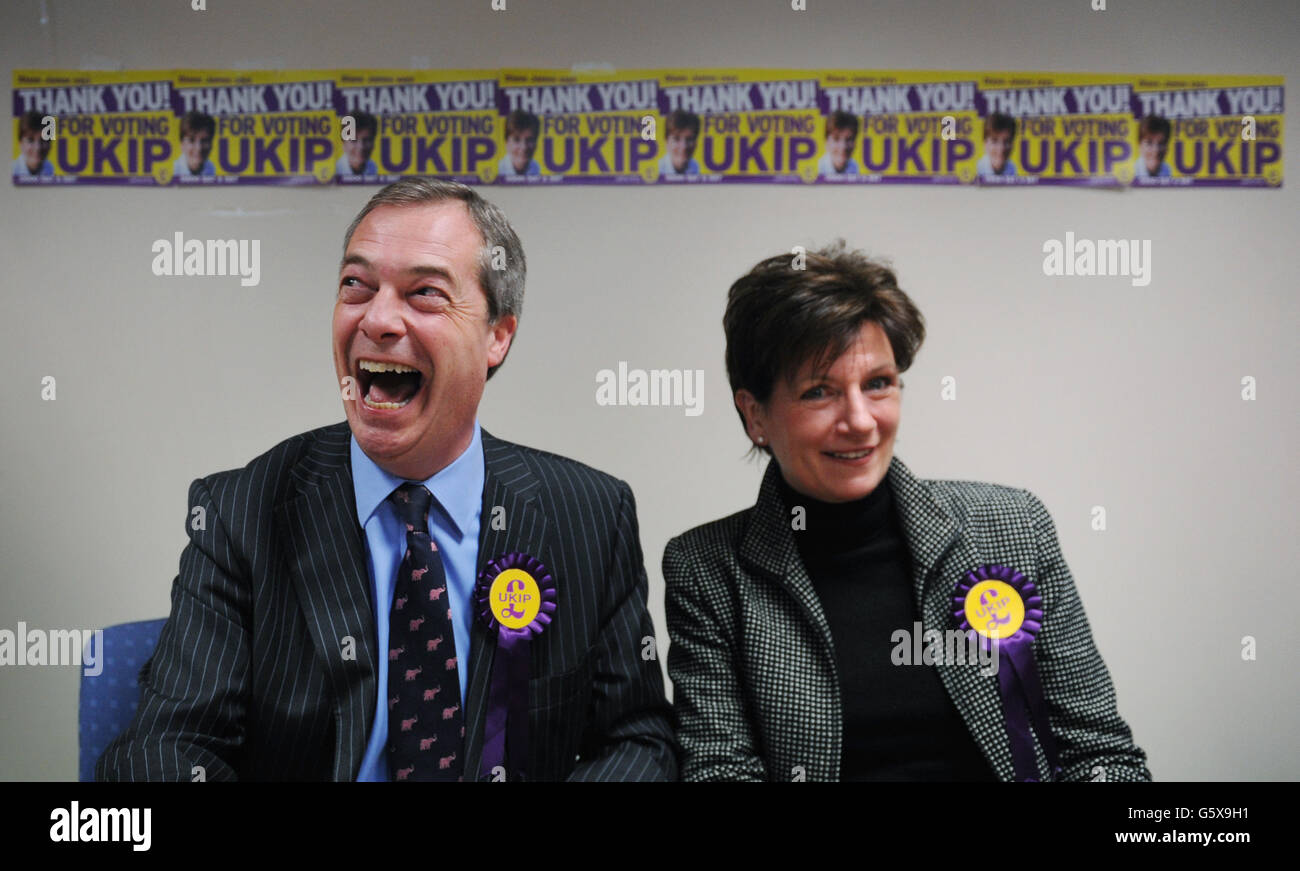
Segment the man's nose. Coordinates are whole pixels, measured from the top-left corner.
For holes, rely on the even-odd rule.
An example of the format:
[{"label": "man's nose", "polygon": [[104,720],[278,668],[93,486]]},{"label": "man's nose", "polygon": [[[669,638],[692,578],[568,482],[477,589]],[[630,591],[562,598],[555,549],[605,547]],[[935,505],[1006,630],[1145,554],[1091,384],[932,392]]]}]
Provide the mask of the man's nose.
[{"label": "man's nose", "polygon": [[404,331],[404,323],[401,312],[403,303],[399,293],[391,284],[381,283],[377,292],[367,305],[365,313],[359,324],[360,328],[370,340],[377,342],[385,338],[401,335]]}]

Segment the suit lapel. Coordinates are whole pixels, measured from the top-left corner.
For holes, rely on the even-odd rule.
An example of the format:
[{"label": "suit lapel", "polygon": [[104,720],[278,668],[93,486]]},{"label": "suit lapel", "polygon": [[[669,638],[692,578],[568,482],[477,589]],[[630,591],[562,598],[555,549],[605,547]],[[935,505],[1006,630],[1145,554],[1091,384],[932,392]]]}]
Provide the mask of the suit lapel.
[{"label": "suit lapel", "polygon": [[[954,629],[951,596],[960,577],[984,561],[968,536],[926,482],[915,477],[896,455],[887,474],[911,558],[914,602],[924,629]],[[738,550],[741,561],[784,587],[799,605],[803,616],[818,632],[820,652],[828,663],[834,664],[834,641],[811,579],[799,555],[777,481],[778,469],[775,463],[768,463],[750,524]],[[950,698],[996,775],[1003,780],[1014,779],[1003,710],[994,676],[982,676],[977,665],[934,665]],[[843,717],[839,707],[831,715]]]},{"label": "suit lapel", "polygon": [[[333,779],[353,781],[360,766],[372,725],[376,697],[375,628],[363,534],[356,512],[350,460],[350,429],[345,421],[326,430],[289,474],[296,485],[296,494],[274,508],[279,539],[287,543],[287,565],[319,662],[334,690],[337,706],[336,740]],[[344,638],[351,637],[355,658],[344,657]]]},{"label": "suit lapel", "polygon": [[[972,536],[964,534],[959,523],[939,500],[928,483],[915,477],[901,460],[894,456],[887,474],[912,559],[914,600],[924,630],[935,629],[941,632],[957,628],[953,618],[953,596],[958,580],[967,572],[988,560],[975,548]],[[941,663],[934,666],[956,708],[996,775],[1003,781],[1014,778],[1003,709],[995,676],[981,675],[979,666]]]},{"label": "suit lapel", "polygon": [[[772,651],[772,655],[784,658],[794,654],[810,655],[825,670],[817,676],[812,685],[825,687],[830,693],[811,691],[805,682],[793,681],[777,686],[775,704],[782,709],[782,716],[798,714],[798,731],[817,730],[823,739],[802,747],[800,759],[804,760],[810,779],[838,781],[840,774],[840,749],[843,739],[843,708],[833,638],[820,600],[797,549],[791,524],[793,515],[787,509],[778,484],[779,468],[775,462],[769,462],[762,481],[758,499],[737,551],[741,566],[782,588],[795,602],[803,618],[814,630],[816,649],[808,652],[801,649]],[[807,758],[811,746],[829,746],[837,749],[812,759]]]},{"label": "suit lapel", "polygon": [[741,561],[783,587],[796,602],[806,620],[817,630],[822,654],[834,663],[833,639],[820,602],[794,541],[790,515],[781,496],[778,481],[779,470],[776,462],[769,462],[763,478],[751,521],[741,541],[739,555]]},{"label": "suit lapel", "polygon": [[[489,561],[515,551],[525,552],[546,561],[543,551],[547,532],[547,521],[535,498],[541,490],[541,482],[528,468],[518,446],[497,438],[482,429],[485,470],[485,479],[479,529],[478,574],[482,573]],[[467,690],[466,778],[477,780],[481,763],[491,674],[496,646],[495,638],[490,639],[476,613],[471,624],[470,674]]]}]

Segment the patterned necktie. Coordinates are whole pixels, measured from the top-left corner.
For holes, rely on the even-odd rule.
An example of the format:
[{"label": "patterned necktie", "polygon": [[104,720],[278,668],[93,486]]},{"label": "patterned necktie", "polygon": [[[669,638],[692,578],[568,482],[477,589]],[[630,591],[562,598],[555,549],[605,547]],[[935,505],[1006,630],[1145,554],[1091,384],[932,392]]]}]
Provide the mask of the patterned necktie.
[{"label": "patterned necktie", "polygon": [[389,772],[392,780],[455,781],[462,780],[464,724],[460,701],[460,688],[447,581],[437,546],[428,533],[428,513],[433,496],[425,486],[407,482],[395,489],[388,498],[405,527],[407,549],[398,570],[390,616],[390,643],[388,673]]}]

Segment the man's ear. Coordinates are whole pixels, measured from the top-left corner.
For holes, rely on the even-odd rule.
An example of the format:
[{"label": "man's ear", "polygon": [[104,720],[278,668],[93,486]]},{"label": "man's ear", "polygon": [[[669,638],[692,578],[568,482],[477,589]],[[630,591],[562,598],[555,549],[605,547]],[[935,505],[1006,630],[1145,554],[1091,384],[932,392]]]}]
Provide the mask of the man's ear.
[{"label": "man's ear", "polygon": [[517,329],[518,321],[516,315],[506,315],[499,318],[489,326],[489,342],[487,356],[487,360],[489,367],[499,366],[505,358]]}]

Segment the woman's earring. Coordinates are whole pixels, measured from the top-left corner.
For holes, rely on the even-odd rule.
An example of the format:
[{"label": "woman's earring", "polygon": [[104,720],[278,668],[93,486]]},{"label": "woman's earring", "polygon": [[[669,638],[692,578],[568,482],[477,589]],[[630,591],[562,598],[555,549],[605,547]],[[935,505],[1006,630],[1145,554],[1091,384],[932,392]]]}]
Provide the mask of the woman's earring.
[{"label": "woman's earring", "polygon": [[765,443],[765,437],[761,436],[757,436],[757,442],[760,446],[761,445]]}]

